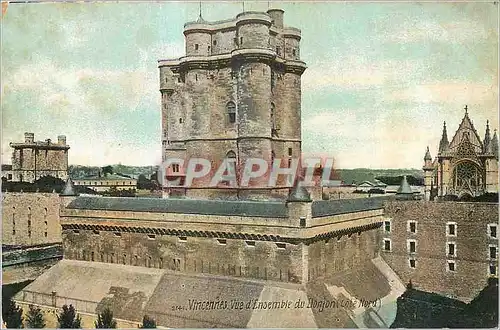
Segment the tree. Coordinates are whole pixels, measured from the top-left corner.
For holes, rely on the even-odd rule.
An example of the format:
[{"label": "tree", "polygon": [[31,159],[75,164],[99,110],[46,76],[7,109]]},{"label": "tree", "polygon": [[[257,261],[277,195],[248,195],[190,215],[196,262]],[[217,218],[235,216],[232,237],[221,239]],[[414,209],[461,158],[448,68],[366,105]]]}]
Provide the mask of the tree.
[{"label": "tree", "polygon": [[108,166],[105,166],[101,168],[102,172],[102,173],[105,177],[107,174],[113,174],[113,167],[110,165],[106,165]]},{"label": "tree", "polygon": [[149,317],[148,315],[144,315],[142,323],[143,324],[139,327],[142,328],[156,328],[156,323],[154,319]]},{"label": "tree", "polygon": [[58,328],[68,329],[73,328],[81,328],[81,319],[79,315],[76,312],[73,306],[70,303],[69,308],[67,305],[63,305],[62,310],[62,312],[57,316],[58,322]]},{"label": "tree", "polygon": [[45,327],[45,323],[43,314],[40,308],[30,305],[29,308],[27,316],[27,320],[26,320],[28,329],[29,328],[43,328]]},{"label": "tree", "polygon": [[109,307],[107,307],[100,313],[98,313],[98,318],[96,322],[95,323],[95,327],[98,328],[104,328],[108,329],[112,328],[116,328],[117,324],[117,323],[113,318],[113,314]]},{"label": "tree", "polygon": [[7,302],[6,306],[3,306],[2,311],[3,317],[7,328],[23,328],[23,318],[22,316],[23,310],[19,307],[10,299]]}]

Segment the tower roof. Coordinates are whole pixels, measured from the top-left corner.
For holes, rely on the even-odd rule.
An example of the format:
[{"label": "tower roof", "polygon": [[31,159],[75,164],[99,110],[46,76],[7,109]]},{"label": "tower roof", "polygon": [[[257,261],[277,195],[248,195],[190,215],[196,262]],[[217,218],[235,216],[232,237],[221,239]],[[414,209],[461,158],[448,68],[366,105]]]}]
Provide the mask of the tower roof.
[{"label": "tower roof", "polygon": [[424,161],[430,160],[431,162],[432,160],[432,158],[430,154],[429,147],[427,146],[426,152],[424,157]]},{"label": "tower roof", "polygon": [[446,124],[446,122],[444,122],[443,126],[443,130],[442,135],[439,146],[439,153],[445,152],[448,149],[449,143],[447,135]]},{"label": "tower roof", "polygon": [[492,152],[491,147],[491,139],[489,125],[489,121],[487,121],[486,126],[485,137],[483,141],[483,145],[484,149],[483,150],[485,154],[489,154]]},{"label": "tower roof", "polygon": [[404,175],[401,184],[397,191],[397,195],[404,194],[413,194],[412,190],[407,180],[407,179],[406,175]]},{"label": "tower roof", "polygon": [[75,193],[74,185],[71,179],[71,178],[68,177],[68,178],[62,192],[61,192],[60,196],[77,196],[76,191]]},{"label": "tower roof", "polygon": [[468,134],[468,139],[473,146],[475,150],[478,154],[482,152],[483,146],[480,138],[471,120],[468,115],[467,108],[466,108],[465,114],[452,140],[449,145],[450,150],[457,148],[460,144],[463,139],[465,134]]},{"label": "tower roof", "polygon": [[290,193],[287,200],[289,202],[311,202],[312,200],[309,193],[306,188],[299,183],[299,179],[298,181],[297,179],[293,187],[291,188]]},{"label": "tower roof", "polygon": [[492,139],[490,143],[492,152],[498,160],[499,155],[498,152],[498,140],[497,131],[495,128],[494,133]]}]

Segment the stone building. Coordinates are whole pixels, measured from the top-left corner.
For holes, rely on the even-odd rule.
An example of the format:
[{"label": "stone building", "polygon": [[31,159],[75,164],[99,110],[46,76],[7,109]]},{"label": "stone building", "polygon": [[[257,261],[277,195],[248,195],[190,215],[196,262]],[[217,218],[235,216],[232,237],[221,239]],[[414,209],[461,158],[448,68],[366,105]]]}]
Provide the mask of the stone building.
[{"label": "stone building", "polygon": [[[185,159],[200,158],[209,159],[213,165],[221,164],[224,159],[235,159],[237,180],[240,179],[243,164],[250,158],[261,158],[270,164],[275,159],[282,159],[282,167],[290,166],[290,158],[299,158],[301,154],[301,76],[306,68],[305,63],[300,60],[300,48],[301,30],[284,26],[284,11],[279,9],[271,9],[266,12],[244,12],[229,20],[208,22],[199,17],[198,21],[186,23],[184,29],[186,55],[180,58],[159,61],[160,77],[160,89],[162,97],[162,123],[163,159],[174,158]],[[275,187],[265,188],[254,191],[221,184],[217,189],[206,189],[210,179],[200,180],[187,189],[166,189],[166,195],[180,194],[196,197],[230,197],[245,198],[252,195],[269,197],[273,193],[285,195],[289,190],[272,188],[290,188],[294,182],[281,178]],[[168,179],[185,177],[185,167],[174,165],[166,170]],[[253,183],[260,187],[266,186],[267,181],[264,177]]]},{"label": "stone building", "polygon": [[45,176],[50,176],[64,180],[68,179],[68,151],[70,147],[66,143],[66,137],[62,135],[58,136],[58,140],[55,144],[49,139],[42,141],[35,141],[34,137],[34,133],[24,133],[25,141],[16,143],[11,142],[9,146],[13,148],[12,163],[12,181],[27,182],[31,183]]},{"label": "stone building", "polygon": [[381,240],[381,254],[383,258],[401,279],[405,283],[411,282],[414,288],[425,291],[437,293],[467,302],[473,299],[486,285],[489,277],[498,277],[498,203],[402,201],[393,200],[385,203],[385,217]]},{"label": "stone building", "polygon": [[107,174],[102,176],[90,176],[77,179],[74,179],[73,182],[75,186],[83,186],[92,189],[97,192],[109,191],[113,189],[120,190],[131,190],[135,191],[137,188],[137,179],[116,174]]},{"label": "stone building", "polygon": [[[394,301],[404,290],[403,282],[410,280],[430,290],[466,297],[472,296],[495,266],[491,247],[497,246],[489,236],[497,235],[495,221],[499,211],[486,204],[459,204],[406,201],[390,201],[391,196],[352,199],[314,200],[304,187],[282,180],[277,187],[248,190],[223,186],[207,190],[205,183],[186,189],[169,189],[164,192],[171,198],[77,197],[70,179],[55,206],[58,212],[65,258],[16,295],[15,301],[23,307],[35,302],[50,314],[49,326],[56,326],[54,314],[65,304],[73,304],[84,317],[84,327],[92,327],[95,314],[108,305],[121,324],[135,327],[144,314],[152,315],[160,326],[193,328],[346,327],[389,327],[396,313]],[[186,57],[159,61],[162,99],[163,157],[186,159],[196,157],[210,159],[214,164],[231,157],[240,166],[247,158],[283,159],[286,166],[291,158],[300,157],[300,77],[306,66],[299,58],[300,30],[283,26],[283,11],[274,9],[266,13],[243,12],[231,20],[208,23],[201,19],[185,25]],[[182,178],[185,170],[179,164],[170,168],[166,175],[171,178]],[[449,250],[453,223],[457,246],[454,251]],[[417,228],[408,223],[410,233],[405,230],[406,220],[421,219]],[[398,194],[413,195],[406,183]],[[463,230],[471,231],[471,237],[460,234]],[[415,275],[407,266],[416,265]],[[273,200],[275,193],[286,198]],[[430,271],[438,275],[427,280]],[[416,247],[419,256],[412,259]]]},{"label": "stone building", "polygon": [[496,129],[492,138],[488,121],[486,125],[485,136],[482,141],[469,116],[466,105],[464,117],[450,143],[447,135],[446,122],[444,126],[437,156],[433,161],[428,147],[424,159],[424,173],[425,195],[426,201],[434,197],[443,198],[447,196],[454,196],[464,199],[479,196],[485,193],[498,193],[498,139]]}]

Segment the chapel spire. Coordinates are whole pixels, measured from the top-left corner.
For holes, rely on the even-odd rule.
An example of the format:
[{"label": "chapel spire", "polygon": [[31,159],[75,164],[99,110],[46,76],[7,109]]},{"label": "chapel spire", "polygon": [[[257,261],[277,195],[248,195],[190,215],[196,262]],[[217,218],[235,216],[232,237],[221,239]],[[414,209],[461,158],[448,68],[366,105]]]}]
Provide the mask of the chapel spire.
[{"label": "chapel spire", "polygon": [[498,140],[497,131],[495,128],[494,133],[492,139],[490,143],[492,152],[494,156],[498,159],[499,155],[498,150]]},{"label": "chapel spire", "polygon": [[491,147],[491,139],[490,134],[489,121],[487,121],[486,125],[486,129],[485,136],[483,142],[483,148],[484,148],[483,152],[487,154],[492,152]]},{"label": "chapel spire", "polygon": [[439,153],[443,153],[444,152],[448,149],[449,143],[447,135],[446,124],[446,122],[444,122],[442,135],[441,140],[439,146]]}]

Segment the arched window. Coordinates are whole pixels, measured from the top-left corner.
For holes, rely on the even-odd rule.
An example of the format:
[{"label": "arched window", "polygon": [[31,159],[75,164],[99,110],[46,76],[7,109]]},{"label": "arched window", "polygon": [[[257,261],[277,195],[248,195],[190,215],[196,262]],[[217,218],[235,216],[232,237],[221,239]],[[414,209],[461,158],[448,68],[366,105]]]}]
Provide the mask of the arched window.
[{"label": "arched window", "polygon": [[236,121],[236,106],[234,102],[231,101],[227,103],[226,108],[228,115],[230,124],[231,123],[235,123]]},{"label": "arched window", "polygon": [[227,158],[234,158],[235,160],[236,156],[236,155],[234,151],[231,150],[227,152],[226,157]]}]

